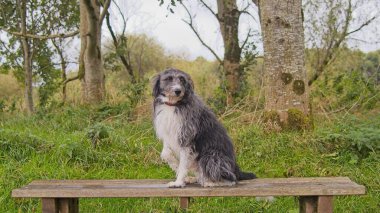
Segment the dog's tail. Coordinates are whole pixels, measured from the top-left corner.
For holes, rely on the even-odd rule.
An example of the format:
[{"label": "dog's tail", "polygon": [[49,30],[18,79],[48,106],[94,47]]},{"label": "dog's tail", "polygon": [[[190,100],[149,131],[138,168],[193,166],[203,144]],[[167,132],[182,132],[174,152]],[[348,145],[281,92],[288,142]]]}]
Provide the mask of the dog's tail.
[{"label": "dog's tail", "polygon": [[245,172],[241,171],[239,167],[237,167],[236,175],[238,180],[246,180],[255,179],[257,178],[255,174],[250,172]]}]

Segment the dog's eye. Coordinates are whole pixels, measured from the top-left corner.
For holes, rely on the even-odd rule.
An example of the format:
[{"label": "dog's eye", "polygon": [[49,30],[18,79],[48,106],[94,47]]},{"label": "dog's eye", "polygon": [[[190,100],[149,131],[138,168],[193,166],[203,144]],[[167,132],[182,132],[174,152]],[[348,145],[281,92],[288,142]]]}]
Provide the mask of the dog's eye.
[{"label": "dog's eye", "polygon": [[185,83],[186,82],[184,77],[180,76],[182,77],[179,77],[180,81],[183,83]]},{"label": "dog's eye", "polygon": [[173,79],[173,77],[171,76],[167,76],[169,77],[165,78],[165,81],[172,81]]}]

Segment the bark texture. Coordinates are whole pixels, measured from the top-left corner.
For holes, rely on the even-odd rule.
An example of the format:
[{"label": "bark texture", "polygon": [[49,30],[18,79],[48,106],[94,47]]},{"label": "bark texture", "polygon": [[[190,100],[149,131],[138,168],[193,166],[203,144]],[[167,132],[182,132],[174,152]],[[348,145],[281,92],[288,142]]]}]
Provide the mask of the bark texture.
[{"label": "bark texture", "polygon": [[[20,38],[22,43],[23,51],[24,64],[23,65],[24,70],[25,86],[25,104],[28,114],[32,114],[34,112],[33,93],[33,87],[32,82],[33,84],[32,78],[33,80],[32,65],[32,55],[29,40],[26,36]],[[22,0],[20,6],[19,4],[19,8],[21,20],[20,26],[22,35],[26,35],[27,34],[26,17],[27,14],[26,9],[26,0]]]},{"label": "bark texture", "polygon": [[238,31],[240,12],[237,7],[235,0],[217,0],[218,11],[217,18],[220,25],[221,33],[223,38],[224,44],[224,51],[223,70],[225,75],[227,87],[227,105],[230,105],[234,103],[234,98],[239,90],[239,82],[241,78],[241,68],[240,63],[241,47],[239,46]]},{"label": "bark texture", "polygon": [[98,103],[104,100],[105,92],[105,78],[101,53],[101,21],[100,6],[101,6],[97,0],[80,0],[80,28],[81,48],[79,62],[79,74],[82,81],[82,93],[85,102],[91,104]]},{"label": "bark texture", "polygon": [[309,114],[309,107],[308,88],[305,65],[304,42],[304,37],[302,15],[302,4],[301,0],[286,0],[282,1],[272,0],[260,1],[260,15],[264,46],[264,61],[265,83],[265,109],[268,111],[277,111],[280,117],[281,122],[287,123],[288,113],[288,109],[297,109],[307,115]]}]

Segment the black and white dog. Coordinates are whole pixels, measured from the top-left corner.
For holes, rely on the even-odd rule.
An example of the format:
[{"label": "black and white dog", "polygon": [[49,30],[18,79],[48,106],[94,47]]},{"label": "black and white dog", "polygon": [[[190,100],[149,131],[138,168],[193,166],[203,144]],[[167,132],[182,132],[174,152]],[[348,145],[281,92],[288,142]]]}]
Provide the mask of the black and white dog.
[{"label": "black and white dog", "polygon": [[[199,182],[203,187],[220,186],[230,186],[236,184],[236,181],[256,178],[255,174],[242,172],[236,162],[233,145],[225,129],[217,119],[213,112],[208,108],[194,92],[193,82],[188,74],[182,71],[170,68],[157,75],[153,81],[154,111],[154,125],[157,137],[163,141],[163,149],[161,154],[161,158],[168,163],[171,168],[176,172],[177,177],[175,181],[169,183],[169,187],[184,187],[186,183]],[[196,177],[190,178],[187,173],[192,173]]]}]

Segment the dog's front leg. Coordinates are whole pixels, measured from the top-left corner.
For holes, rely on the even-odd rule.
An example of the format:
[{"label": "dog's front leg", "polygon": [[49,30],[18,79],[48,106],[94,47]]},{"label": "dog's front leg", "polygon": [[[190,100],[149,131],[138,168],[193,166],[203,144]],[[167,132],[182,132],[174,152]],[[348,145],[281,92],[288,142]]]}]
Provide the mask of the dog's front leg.
[{"label": "dog's front leg", "polygon": [[169,182],[168,186],[171,188],[185,187],[185,179],[187,175],[191,158],[190,149],[186,148],[182,148],[180,152],[180,156],[178,168],[177,173],[177,177],[175,181],[173,182]]},{"label": "dog's front leg", "polygon": [[164,161],[168,163],[171,169],[177,173],[178,168],[178,164],[179,164],[177,159],[172,151],[168,146],[164,145],[163,149],[161,153],[161,157]]}]

